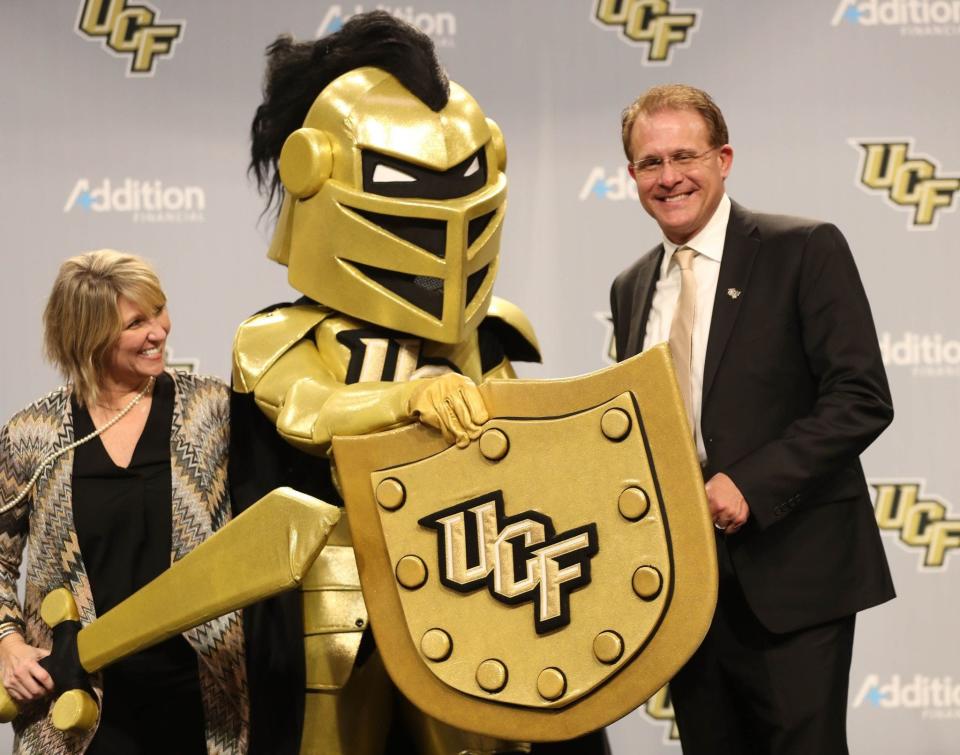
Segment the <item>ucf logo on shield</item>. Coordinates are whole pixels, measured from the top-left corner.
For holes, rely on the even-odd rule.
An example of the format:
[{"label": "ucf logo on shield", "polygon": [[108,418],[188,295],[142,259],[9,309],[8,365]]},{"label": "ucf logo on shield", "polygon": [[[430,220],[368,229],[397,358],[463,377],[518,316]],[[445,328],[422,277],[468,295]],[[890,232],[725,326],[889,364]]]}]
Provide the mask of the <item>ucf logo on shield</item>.
[{"label": "ucf logo on shield", "polygon": [[541,634],[569,623],[569,591],[590,583],[590,560],[597,552],[596,524],[591,523],[555,536],[551,518],[533,510],[508,518],[504,516],[502,492],[498,490],[421,519],[419,523],[437,529],[439,579],[446,587],[464,593],[487,587],[493,597],[509,605],[531,601],[534,605],[534,621],[537,633]]},{"label": "ucf logo on shield", "polygon": [[466,448],[448,447],[437,433],[416,425],[371,436],[334,439],[334,448],[372,629],[389,673],[402,692],[421,710],[454,726],[501,738],[543,741],[570,738],[605,725],[639,706],[668,680],[702,641],[714,611],[717,576],[713,535],[699,468],[665,345],[586,377],[556,381],[494,381],[481,387],[493,415],[480,438]]}]

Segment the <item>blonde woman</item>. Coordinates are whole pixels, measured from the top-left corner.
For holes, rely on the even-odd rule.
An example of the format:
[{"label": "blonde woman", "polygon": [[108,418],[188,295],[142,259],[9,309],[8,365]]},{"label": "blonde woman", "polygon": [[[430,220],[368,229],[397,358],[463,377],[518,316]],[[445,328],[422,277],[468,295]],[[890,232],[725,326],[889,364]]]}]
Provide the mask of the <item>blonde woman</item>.
[{"label": "blonde woman", "polygon": [[[51,632],[39,618],[39,604],[48,592],[64,585],[73,593],[83,625],[115,606],[191,550],[229,519],[230,505],[226,482],[229,389],[217,379],[164,370],[164,350],[171,323],[165,297],[155,272],[141,258],[105,249],[69,259],[61,266],[44,313],[45,353],[68,383],[15,415],[0,431],[0,671],[5,688],[20,707],[15,752],[42,755],[88,753],[160,754],[244,753],[246,749],[248,712],[240,616],[229,614],[115,664],[91,680],[102,707],[96,733],[73,735],[54,730],[46,714],[53,682],[40,662],[51,646]],[[22,607],[15,590],[24,546],[28,546],[25,599]]]}]

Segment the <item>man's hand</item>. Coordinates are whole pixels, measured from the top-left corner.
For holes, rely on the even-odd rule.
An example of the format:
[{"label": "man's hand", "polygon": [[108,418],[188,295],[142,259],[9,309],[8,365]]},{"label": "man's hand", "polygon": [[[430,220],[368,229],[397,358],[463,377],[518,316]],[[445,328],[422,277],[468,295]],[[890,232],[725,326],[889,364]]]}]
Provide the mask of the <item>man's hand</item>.
[{"label": "man's hand", "polygon": [[423,423],[440,430],[447,441],[455,441],[459,447],[465,447],[480,435],[480,426],[489,419],[489,414],[476,384],[466,376],[451,372],[439,376],[418,381],[409,398],[409,411]]},{"label": "man's hand", "polygon": [[26,643],[18,633],[12,633],[0,640],[0,669],[2,669],[2,682],[10,697],[17,702],[25,702],[43,697],[53,691],[54,685],[52,678],[38,663],[40,659],[49,655],[49,651],[34,647]]},{"label": "man's hand", "polygon": [[705,485],[708,507],[714,523],[717,528],[722,530],[727,534],[732,534],[739,530],[748,520],[750,513],[749,506],[739,489],[730,477],[723,473],[717,473]]}]

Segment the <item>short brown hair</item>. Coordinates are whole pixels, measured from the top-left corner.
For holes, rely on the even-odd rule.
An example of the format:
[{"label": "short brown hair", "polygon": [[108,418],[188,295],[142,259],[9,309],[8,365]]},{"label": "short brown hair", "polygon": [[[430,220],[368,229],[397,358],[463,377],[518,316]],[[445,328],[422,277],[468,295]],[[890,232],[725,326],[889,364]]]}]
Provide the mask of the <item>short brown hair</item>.
[{"label": "short brown hair", "polygon": [[148,312],[161,307],[167,302],[155,271],[142,259],[134,255],[104,249],[69,258],[60,267],[43,314],[45,355],[72,385],[79,403],[90,406],[96,399],[106,355],[116,342],[122,327],[118,303],[120,295],[126,297]]},{"label": "short brown hair", "polygon": [[633,159],[630,149],[630,138],[633,126],[638,117],[667,109],[680,110],[685,109],[699,112],[706,122],[711,147],[721,147],[729,142],[729,135],[722,112],[710,96],[704,91],[692,86],[681,84],[671,84],[653,87],[641,95],[621,113],[621,133],[624,151],[629,161]]}]

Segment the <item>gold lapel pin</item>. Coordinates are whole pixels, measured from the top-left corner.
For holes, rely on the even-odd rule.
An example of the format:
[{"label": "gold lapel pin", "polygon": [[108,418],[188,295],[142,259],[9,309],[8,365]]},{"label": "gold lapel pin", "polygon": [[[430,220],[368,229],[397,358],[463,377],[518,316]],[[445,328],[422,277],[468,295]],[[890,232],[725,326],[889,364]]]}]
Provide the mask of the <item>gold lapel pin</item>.
[{"label": "gold lapel pin", "polygon": [[735,300],[741,296],[742,292],[740,289],[735,288],[731,287],[726,290],[726,295],[733,300]]}]

